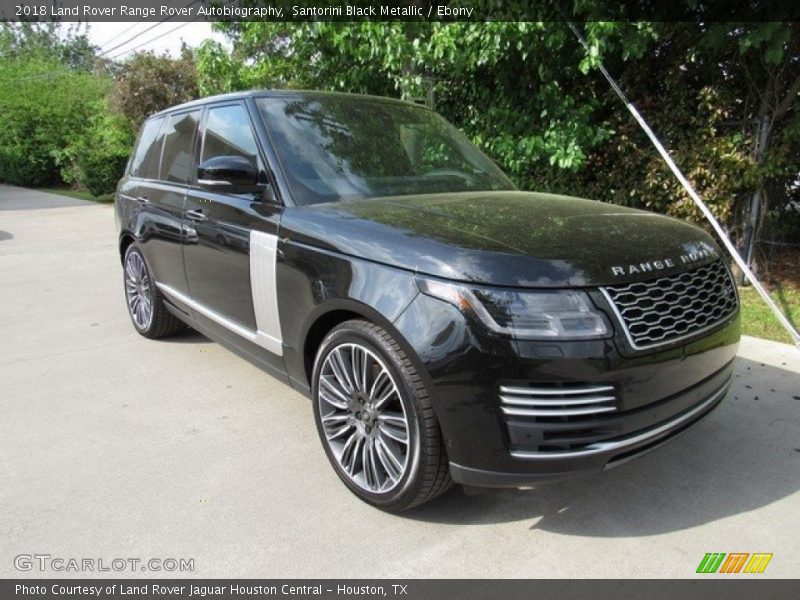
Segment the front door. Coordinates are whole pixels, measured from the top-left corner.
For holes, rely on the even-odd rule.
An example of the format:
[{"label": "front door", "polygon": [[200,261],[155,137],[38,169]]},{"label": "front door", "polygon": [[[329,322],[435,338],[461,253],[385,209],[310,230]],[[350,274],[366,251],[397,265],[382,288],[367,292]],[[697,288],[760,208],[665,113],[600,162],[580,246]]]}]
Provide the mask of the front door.
[{"label": "front door", "polygon": [[[277,297],[275,289],[275,268],[278,228],[282,207],[255,194],[229,194],[206,190],[196,185],[188,189],[185,206],[184,265],[190,294],[197,315],[267,350],[276,357],[282,355],[282,343],[277,311]],[[207,107],[202,130],[202,141],[199,163],[215,157],[236,155],[245,157],[258,167],[260,180],[266,185],[267,177],[262,156],[259,150],[246,106],[241,102]]]}]

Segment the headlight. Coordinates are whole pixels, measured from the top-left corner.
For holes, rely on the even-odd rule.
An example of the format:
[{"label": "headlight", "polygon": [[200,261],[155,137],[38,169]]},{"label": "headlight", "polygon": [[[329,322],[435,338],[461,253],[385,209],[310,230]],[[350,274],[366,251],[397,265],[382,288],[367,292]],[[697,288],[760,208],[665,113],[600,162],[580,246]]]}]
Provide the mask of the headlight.
[{"label": "headlight", "polygon": [[473,312],[491,331],[520,339],[553,339],[557,338],[578,339],[600,338],[609,336],[609,329],[603,314],[594,308],[585,292],[574,290],[539,290],[535,291],[469,286],[418,277],[417,283],[422,293],[449,302],[464,312]]}]

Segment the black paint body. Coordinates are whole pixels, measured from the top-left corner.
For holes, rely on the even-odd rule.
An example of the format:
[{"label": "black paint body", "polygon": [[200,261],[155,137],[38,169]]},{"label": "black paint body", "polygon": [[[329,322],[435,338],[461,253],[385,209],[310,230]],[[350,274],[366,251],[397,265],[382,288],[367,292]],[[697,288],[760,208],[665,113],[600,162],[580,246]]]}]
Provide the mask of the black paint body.
[{"label": "black paint body", "polygon": [[[728,382],[739,338],[739,311],[710,330],[689,339],[643,351],[632,349],[599,286],[649,280],[719,260],[717,245],[703,230],[673,219],[623,207],[567,197],[513,191],[434,194],[296,206],[253,98],[297,94],[290,92],[254,92],[197,101],[171,111],[234,103],[247,107],[273,196],[211,192],[194,182],[182,185],[125,177],[118,186],[116,208],[121,248],[134,241],[140,245],[155,279],[172,286],[249,330],[255,327],[249,265],[250,230],[278,235],[275,275],[283,352],[280,357],[172,298],[169,307],[188,323],[286,381],[308,396],[315,350],[325,333],[342,320],[361,317],[383,326],[396,338],[426,380],[443,433],[455,480],[463,483],[493,486],[514,485],[602,469],[655,444],[651,441],[620,454],[602,452],[577,459],[524,460],[511,457],[510,450],[537,444],[543,432],[536,423],[503,417],[498,400],[498,384],[577,382],[615,386],[621,411],[601,420],[609,440],[649,429],[690,410]],[[588,291],[595,306],[605,313],[615,332],[607,339],[579,341],[522,341],[496,335],[449,303],[420,293],[415,279],[422,276],[469,283],[520,288],[576,288]],[[629,264],[670,259],[657,271],[626,272]],[[680,258],[705,248],[716,252],[686,266]],[[626,267],[624,276],[611,271],[618,264]],[[188,213],[199,210],[204,218],[196,220]],[[661,442],[684,426],[658,438]],[[194,172],[200,159],[195,151]]]}]

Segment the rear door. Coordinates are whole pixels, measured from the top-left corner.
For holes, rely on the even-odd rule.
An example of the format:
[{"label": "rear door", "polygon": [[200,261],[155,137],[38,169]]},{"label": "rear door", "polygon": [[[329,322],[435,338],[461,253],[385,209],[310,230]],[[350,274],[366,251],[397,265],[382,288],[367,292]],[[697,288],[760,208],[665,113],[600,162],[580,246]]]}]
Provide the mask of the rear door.
[{"label": "rear door", "polygon": [[[233,194],[207,190],[194,184],[188,191],[185,204],[186,226],[184,261],[189,290],[196,312],[219,326],[266,349],[276,356],[283,355],[275,289],[275,267],[278,227],[282,208],[280,204],[265,199],[259,194]],[[257,140],[246,103],[240,101],[211,105],[206,108],[201,129],[200,163],[218,156],[244,156],[259,170],[259,180],[266,187],[269,182],[262,151]]]},{"label": "rear door", "polygon": [[194,169],[194,145],[201,110],[195,109],[161,117],[148,123],[142,133],[142,151],[134,157],[131,168],[132,175],[138,178],[135,200],[141,208],[138,236],[146,259],[157,282],[182,292],[189,291],[183,264],[182,248],[184,216],[184,203],[190,175]]}]

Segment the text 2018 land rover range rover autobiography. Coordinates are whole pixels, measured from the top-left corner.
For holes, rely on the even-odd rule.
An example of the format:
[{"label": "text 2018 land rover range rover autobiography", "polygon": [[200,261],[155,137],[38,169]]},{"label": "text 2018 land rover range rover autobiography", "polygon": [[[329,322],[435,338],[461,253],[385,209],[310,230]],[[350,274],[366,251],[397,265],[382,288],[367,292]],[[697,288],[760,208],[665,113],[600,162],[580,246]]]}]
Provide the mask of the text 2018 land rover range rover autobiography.
[{"label": "text 2018 land rover range rover autobiography", "polygon": [[472,486],[515,486],[598,471],[652,448],[694,423],[718,404],[727,391],[739,337],[738,297],[716,243],[703,230],[663,216],[581,199],[518,191],[505,175],[452,126],[427,108],[387,99],[311,92],[250,92],[195,101],[154,115],[145,123],[117,194],[116,211],[127,304],[136,330],[150,338],[176,333],[185,323],[228,346],[312,398],[318,433],[331,464],[344,483],[363,500],[389,510],[405,510],[435,497],[454,482]]}]

